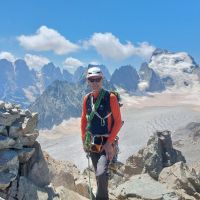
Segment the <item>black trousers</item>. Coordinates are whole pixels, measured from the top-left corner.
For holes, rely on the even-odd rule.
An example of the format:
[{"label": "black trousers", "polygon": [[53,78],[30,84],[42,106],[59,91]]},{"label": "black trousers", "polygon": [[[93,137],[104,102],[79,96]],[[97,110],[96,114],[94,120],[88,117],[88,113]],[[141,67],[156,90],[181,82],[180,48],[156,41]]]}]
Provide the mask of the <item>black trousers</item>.
[{"label": "black trousers", "polygon": [[95,169],[96,177],[97,187],[96,200],[109,200],[108,191],[108,165],[109,163],[106,158],[105,151],[98,153],[91,152],[90,155],[94,169]]}]

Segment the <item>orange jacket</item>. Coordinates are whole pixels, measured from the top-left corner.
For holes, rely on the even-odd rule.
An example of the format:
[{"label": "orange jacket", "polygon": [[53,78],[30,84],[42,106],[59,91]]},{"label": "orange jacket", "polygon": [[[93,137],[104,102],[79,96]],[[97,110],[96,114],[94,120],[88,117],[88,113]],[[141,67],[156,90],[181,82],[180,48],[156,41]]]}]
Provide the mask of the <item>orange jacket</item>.
[{"label": "orange jacket", "polygon": [[[121,127],[122,122],[121,119],[121,115],[119,105],[117,98],[114,94],[111,93],[110,96],[110,106],[112,114],[112,116],[110,115],[108,118],[108,129],[110,133],[110,134],[107,141],[111,143],[113,143]],[[83,142],[85,137],[86,131],[87,121],[86,117],[87,111],[86,102],[89,94],[88,94],[84,97],[82,109],[81,124],[81,132],[82,140]],[[97,98],[98,94],[94,95],[93,93],[94,100],[98,99]],[[112,122],[112,118],[113,116],[114,122],[112,129],[111,131]]]}]

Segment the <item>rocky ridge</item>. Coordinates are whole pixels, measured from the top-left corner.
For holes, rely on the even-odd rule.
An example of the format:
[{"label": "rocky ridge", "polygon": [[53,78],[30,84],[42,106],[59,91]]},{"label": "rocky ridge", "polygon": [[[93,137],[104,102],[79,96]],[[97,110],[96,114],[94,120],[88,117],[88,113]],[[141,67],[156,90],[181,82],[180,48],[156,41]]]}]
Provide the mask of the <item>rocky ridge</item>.
[{"label": "rocky ridge", "polygon": [[56,161],[44,152],[42,152],[40,144],[36,140],[39,134],[39,133],[36,127],[38,121],[38,117],[37,113],[32,113],[28,110],[21,110],[19,106],[7,103],[0,102],[0,199],[13,200],[19,200],[54,199],[52,200],[61,199],[65,199],[72,200],[70,199],[84,200],[85,198],[77,193],[77,189],[75,181],[79,176],[79,172],[76,166],[71,163],[67,162]]},{"label": "rocky ridge", "polygon": [[[198,168],[197,166],[192,167],[188,167],[185,159],[181,152],[173,148],[171,137],[171,132],[167,131],[158,131],[153,134],[148,141],[147,146],[142,149],[138,151],[137,155],[133,155],[128,158],[125,164],[119,162],[116,170],[110,170],[110,180],[109,184],[110,198],[112,200],[131,200],[135,199],[156,200],[191,200],[200,199],[200,178]],[[95,176],[93,172],[94,171],[90,171],[92,179],[92,185],[95,185]],[[83,174],[88,175],[89,168]],[[86,190],[82,193],[86,194]]]},{"label": "rocky ridge", "polygon": [[[73,200],[83,200],[89,198],[88,189],[88,175],[90,174],[94,194],[95,192],[95,175],[92,168],[88,168],[81,174],[77,167],[70,162],[58,161],[52,158],[47,153],[43,152],[39,144],[36,140],[39,133],[35,128],[37,124],[38,116],[36,113],[32,113],[28,110],[21,110],[19,106],[1,102],[0,105],[0,198],[8,200],[50,200],[48,199],[57,200]],[[166,131],[157,131],[152,135],[144,148],[138,151],[138,155],[133,155],[128,158],[125,164],[120,163],[114,168],[110,166],[109,175],[110,179],[109,183],[110,199],[113,200],[137,199],[156,200],[190,200],[200,199],[200,174],[197,167],[192,168],[188,167],[185,159],[181,152],[173,147],[170,132]]]}]

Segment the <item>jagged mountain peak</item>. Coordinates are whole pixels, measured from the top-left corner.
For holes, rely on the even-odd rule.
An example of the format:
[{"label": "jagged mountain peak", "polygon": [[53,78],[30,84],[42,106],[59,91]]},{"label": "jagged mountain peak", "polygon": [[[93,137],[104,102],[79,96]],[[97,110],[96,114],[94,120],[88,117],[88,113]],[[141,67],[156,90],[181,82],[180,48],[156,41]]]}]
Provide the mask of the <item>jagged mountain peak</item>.
[{"label": "jagged mountain peak", "polygon": [[128,65],[124,65],[119,68],[119,70],[130,70],[131,68],[131,70],[135,68],[130,64],[126,64]]},{"label": "jagged mountain peak", "polygon": [[165,51],[157,51],[160,53],[155,53],[153,54],[149,63],[149,67],[153,69],[156,73],[158,73],[161,78],[165,78],[167,77],[173,79],[174,83],[174,87],[178,88],[188,86],[192,87],[194,85],[198,82],[198,77],[194,72],[193,74],[194,69],[198,68],[198,66],[194,60],[188,53],[184,52],[178,52],[174,53],[167,51],[163,50]]},{"label": "jagged mountain peak", "polygon": [[[115,70],[111,77],[108,68],[104,65],[97,65],[91,64],[87,67],[96,66],[101,68],[107,81],[104,85],[108,87],[112,85],[118,86],[124,89],[129,93],[134,94],[139,94],[146,95],[142,91],[149,92],[161,91],[166,88],[182,88],[199,87],[200,77],[200,68],[193,58],[187,52],[178,52],[174,53],[163,49],[156,49],[153,53],[150,62],[142,64],[138,72],[132,65],[124,65]],[[73,75],[65,70],[62,71],[51,62],[43,66],[42,70],[36,72],[33,68],[32,71],[23,59],[18,59],[13,63],[5,59],[0,59],[0,98],[3,100],[11,100],[9,101],[20,103],[26,106],[42,93],[54,80],[65,80],[67,81],[85,85],[85,74],[88,68],[80,66]],[[142,90],[140,90],[140,86],[142,86]]]},{"label": "jagged mountain peak", "polygon": [[11,68],[13,67],[12,62],[11,62],[6,59],[0,59],[0,68],[8,67]]},{"label": "jagged mountain peak", "polygon": [[124,89],[129,92],[135,92],[137,90],[139,81],[139,76],[135,68],[134,68],[130,65],[124,65],[126,66],[121,66],[120,68],[115,70],[111,77],[110,83],[114,85],[118,86]]},{"label": "jagged mountain peak", "polygon": [[64,69],[63,70],[63,74],[62,72],[63,76],[63,80],[65,80],[69,82],[73,82],[73,76],[68,70]]},{"label": "jagged mountain peak", "polygon": [[15,62],[15,65],[27,65],[25,60],[21,59],[16,59],[18,60],[15,60],[14,64]]},{"label": "jagged mountain peak", "polygon": [[175,53],[164,50],[160,50],[160,48],[157,52],[155,49],[155,51],[152,55],[149,65],[156,64],[157,64],[157,68],[160,68],[160,70],[164,70],[162,69],[168,67],[175,69],[176,67],[179,71],[179,69],[184,69],[193,67],[197,67],[197,65],[193,58],[187,53],[185,52],[177,52]]},{"label": "jagged mountain peak", "polygon": [[147,69],[145,68],[149,68],[149,67],[147,62],[143,62],[145,63],[142,63],[140,67],[140,71]]},{"label": "jagged mountain peak", "polygon": [[165,87],[158,74],[156,74],[154,70],[147,65],[149,64],[145,62],[144,64],[143,62],[139,70],[140,82],[138,86],[141,91],[153,92],[157,91],[161,91],[165,89]]},{"label": "jagged mountain peak", "polygon": [[39,120],[40,118],[39,124],[38,124],[40,128],[51,128],[54,126],[53,125],[61,123],[64,119],[68,119],[71,117],[76,117],[80,116],[83,95],[85,94],[83,88],[82,90],[82,85],[79,85],[65,81],[56,80],[50,85],[47,88],[40,97],[38,97],[34,103],[30,106],[30,109],[35,111],[39,113]]},{"label": "jagged mountain peak", "polygon": [[42,68],[42,70],[43,72],[49,70],[47,71],[51,71],[55,69],[57,67],[51,62],[47,64],[45,64]]},{"label": "jagged mountain peak", "polygon": [[29,71],[31,71],[26,62],[24,61],[26,60],[21,59],[17,59],[14,63],[15,71],[23,71],[27,73]]},{"label": "jagged mountain peak", "polygon": [[167,54],[170,52],[168,50],[159,48],[156,48],[153,53],[152,56],[157,56],[155,55],[164,54],[162,53]]},{"label": "jagged mountain peak", "polygon": [[80,81],[86,72],[87,68],[82,66],[81,66],[79,67],[78,67],[74,73],[74,81],[76,82]]}]

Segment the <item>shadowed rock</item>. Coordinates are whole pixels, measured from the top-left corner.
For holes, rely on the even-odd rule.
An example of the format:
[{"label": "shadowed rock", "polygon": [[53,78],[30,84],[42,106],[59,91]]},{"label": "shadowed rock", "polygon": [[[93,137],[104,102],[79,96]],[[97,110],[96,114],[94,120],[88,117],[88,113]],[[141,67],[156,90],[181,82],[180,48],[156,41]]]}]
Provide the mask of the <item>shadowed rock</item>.
[{"label": "shadowed rock", "polygon": [[32,147],[34,144],[36,140],[39,135],[39,134],[38,130],[33,131],[35,132],[29,133],[28,133],[20,137],[20,140],[23,145],[23,146],[27,146]]},{"label": "shadowed rock", "polygon": [[146,147],[140,150],[136,156],[132,156],[127,159],[126,164],[123,168],[123,172],[129,176],[136,174],[145,173],[149,173],[150,176],[156,179],[158,179],[159,174],[162,170],[165,167],[170,166],[177,162],[181,161],[186,162],[184,157],[181,153],[181,152],[173,148],[172,143],[170,131],[165,131],[161,132],[157,131],[153,136],[151,136],[147,143]]},{"label": "shadowed rock", "polygon": [[4,136],[0,135],[0,149],[5,149],[10,148],[15,144],[15,140],[14,140],[11,138]]},{"label": "shadowed rock", "polygon": [[15,180],[16,177],[17,176],[11,173],[0,172],[0,189],[3,190],[7,188],[13,180]]},{"label": "shadowed rock", "polygon": [[19,182],[18,192],[17,197],[18,200],[35,200],[39,199],[44,200],[48,200],[48,194],[45,190],[45,189],[40,188],[35,185],[29,180],[25,177],[21,176]]},{"label": "shadowed rock", "polygon": [[141,175],[137,175],[130,178],[131,179],[127,181],[119,186],[116,190],[116,195],[118,198],[119,199],[124,200],[129,198],[127,197],[136,197],[141,199],[150,200],[157,200],[166,199],[175,200],[179,200],[179,197],[175,194],[173,190],[169,190],[166,186],[156,181],[147,174],[143,174]]},{"label": "shadowed rock", "polygon": [[16,175],[17,175],[19,166],[18,156],[16,152],[12,150],[1,150],[0,153],[0,172],[4,171],[8,171]]},{"label": "shadowed rock", "polygon": [[161,183],[165,183],[168,187],[176,190],[182,190],[187,194],[191,196],[198,197],[196,196],[200,197],[200,180],[196,173],[194,169],[192,170],[190,170],[186,164],[182,162],[179,162],[169,167],[164,168],[161,172],[159,176],[159,180]]},{"label": "shadowed rock", "polygon": [[0,122],[1,126],[2,124],[6,126],[10,126],[14,121],[20,117],[21,116],[17,113],[18,114],[11,114],[8,112],[2,112],[4,113],[0,112]]},{"label": "shadowed rock", "polygon": [[32,156],[34,154],[35,150],[34,148],[24,148],[21,150],[17,151],[19,160],[20,163],[24,163],[28,161]]}]

